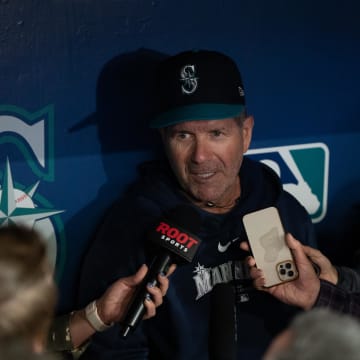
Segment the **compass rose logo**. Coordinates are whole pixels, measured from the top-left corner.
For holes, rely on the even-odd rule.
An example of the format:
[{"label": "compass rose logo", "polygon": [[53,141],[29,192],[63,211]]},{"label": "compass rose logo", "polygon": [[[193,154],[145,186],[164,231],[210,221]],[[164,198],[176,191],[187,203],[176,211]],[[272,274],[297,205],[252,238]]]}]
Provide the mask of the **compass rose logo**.
[{"label": "compass rose logo", "polygon": [[[50,105],[34,113],[30,113],[23,109],[9,105],[0,105],[0,143],[2,152],[6,157],[5,163],[0,163],[0,227],[11,224],[28,226],[41,234],[46,243],[48,258],[58,280],[64,263],[65,246],[63,226],[61,219],[58,215],[66,210],[54,209],[53,205],[37,192],[41,181],[36,180],[29,184],[24,179],[28,178],[27,170],[31,170],[32,174],[43,181],[54,182],[54,122],[53,107]],[[22,178],[22,185],[13,179],[15,161],[11,164],[10,160],[14,151],[14,144],[16,149],[14,155],[18,164],[20,152],[23,156],[20,160],[20,164],[25,165],[25,170],[20,175],[16,170],[16,180]]]},{"label": "compass rose logo", "polygon": [[[9,161],[7,159],[0,192],[0,227],[12,224],[19,225],[24,225],[36,229],[43,234],[44,231],[39,229],[39,226],[47,228],[51,225],[48,218],[64,211],[62,210],[55,210],[48,208],[42,208],[35,205],[33,201],[34,195],[39,184],[39,181],[35,184],[24,190],[18,189],[14,187]],[[47,239],[48,256],[54,269],[56,260],[55,256],[56,242],[54,238],[51,237]]]}]

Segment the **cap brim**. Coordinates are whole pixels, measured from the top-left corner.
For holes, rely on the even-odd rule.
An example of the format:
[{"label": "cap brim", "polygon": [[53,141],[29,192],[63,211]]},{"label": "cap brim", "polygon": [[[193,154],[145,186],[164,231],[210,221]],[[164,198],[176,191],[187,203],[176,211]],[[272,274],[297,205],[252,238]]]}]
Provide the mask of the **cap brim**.
[{"label": "cap brim", "polygon": [[241,104],[196,104],[176,108],[161,114],[154,118],[154,120],[150,122],[150,128],[161,128],[187,121],[202,120],[212,120],[229,118],[237,116],[244,110],[245,106]]}]

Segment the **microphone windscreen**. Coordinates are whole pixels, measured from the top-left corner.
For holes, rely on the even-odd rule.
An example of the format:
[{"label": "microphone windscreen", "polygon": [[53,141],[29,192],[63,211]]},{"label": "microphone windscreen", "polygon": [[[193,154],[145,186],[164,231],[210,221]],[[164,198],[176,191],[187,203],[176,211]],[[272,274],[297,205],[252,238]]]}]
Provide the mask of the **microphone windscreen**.
[{"label": "microphone windscreen", "polygon": [[186,205],[182,205],[174,208],[165,213],[163,218],[156,221],[148,233],[149,240],[159,248],[171,253],[175,263],[184,263],[192,261],[200,245],[201,241],[196,234],[198,233],[201,225],[201,216],[192,206]]},{"label": "microphone windscreen", "polygon": [[233,286],[224,282],[223,284],[217,284],[212,291],[210,297],[209,335],[208,340],[209,360],[236,360],[236,329],[235,296]]}]

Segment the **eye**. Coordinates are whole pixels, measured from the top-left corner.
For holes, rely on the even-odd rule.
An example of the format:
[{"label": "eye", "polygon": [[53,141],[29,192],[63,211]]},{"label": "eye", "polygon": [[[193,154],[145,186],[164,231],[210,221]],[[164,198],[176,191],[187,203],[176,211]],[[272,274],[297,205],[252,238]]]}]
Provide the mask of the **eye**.
[{"label": "eye", "polygon": [[220,130],[214,130],[211,132],[214,137],[220,137],[222,134],[223,136],[223,132]]},{"label": "eye", "polygon": [[185,132],[180,132],[176,134],[176,138],[180,140],[185,140],[189,138],[190,136],[190,134]]}]

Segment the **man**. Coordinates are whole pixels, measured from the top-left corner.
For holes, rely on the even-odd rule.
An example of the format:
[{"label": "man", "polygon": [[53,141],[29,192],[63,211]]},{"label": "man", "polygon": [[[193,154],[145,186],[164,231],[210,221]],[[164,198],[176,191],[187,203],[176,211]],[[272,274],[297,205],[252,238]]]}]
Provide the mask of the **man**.
[{"label": "man", "polygon": [[[307,246],[304,246],[290,234],[286,234],[286,240],[287,244],[292,251],[299,274],[296,280],[282,284],[269,288],[264,288],[264,279],[262,270],[255,267],[255,260],[251,257],[248,258],[248,263],[251,268],[250,274],[254,280],[254,286],[258,289],[269,293],[281,301],[285,303],[303,308],[305,310],[309,310],[315,307],[327,307],[338,312],[347,313],[360,318],[360,278],[354,271],[348,268],[341,268],[340,273],[347,274],[346,278],[351,281],[351,286],[350,290],[358,292],[348,292],[338,277],[338,271],[320,251]],[[321,271],[318,277],[310,260],[314,263],[318,265]],[[240,244],[246,251],[249,247],[245,244]]]},{"label": "man", "polygon": [[284,304],[263,292],[255,291],[244,260],[247,253],[239,251],[238,242],[246,237],[241,219],[246,213],[270,206],[277,206],[285,227],[305,244],[315,246],[312,222],[304,208],[290,195],[284,191],[278,177],[270,168],[244,157],[251,141],[254,119],[246,112],[244,89],[240,74],[234,61],[225,55],[214,51],[185,51],[169,58],[159,65],[156,92],[159,101],[157,115],[149,126],[159,129],[167,159],[143,164],[139,170],[139,178],[115,204],[109,212],[85,260],[80,285],[80,306],[99,295],[114,278],[132,273],[142,262],[151,263],[151,245],[147,234],[152,224],[170,210],[181,204],[191,205],[201,217],[201,228],[197,234],[202,241],[192,263],[179,266],[172,276],[172,283],[157,316],[141,325],[125,340],[119,336],[119,328],[114,327],[106,332],[96,335],[84,355],[84,359],[153,359],[206,360],[212,352],[207,349],[218,344],[208,341],[211,293],[216,284],[232,283],[236,297],[237,359],[259,359],[274,335],[284,328],[297,309]]}]

